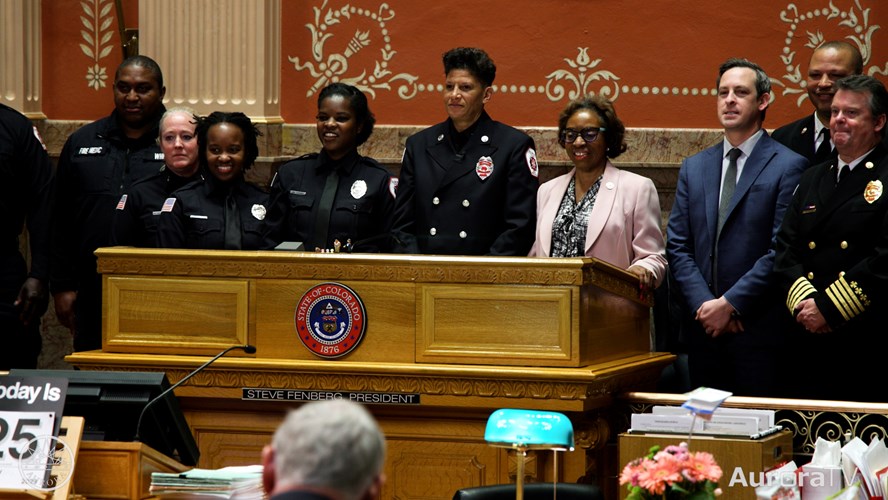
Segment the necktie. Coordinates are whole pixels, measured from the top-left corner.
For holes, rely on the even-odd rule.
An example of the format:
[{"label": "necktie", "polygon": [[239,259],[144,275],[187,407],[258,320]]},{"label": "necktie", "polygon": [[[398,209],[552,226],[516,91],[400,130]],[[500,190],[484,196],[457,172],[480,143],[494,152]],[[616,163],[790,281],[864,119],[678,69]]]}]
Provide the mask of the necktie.
[{"label": "necktie", "polygon": [[315,223],[313,246],[325,249],[327,245],[329,223],[333,205],[338,185],[339,177],[337,170],[334,168],[327,177],[322,195],[319,202]]},{"label": "necktie", "polygon": [[224,248],[229,249],[238,250],[242,248],[241,237],[242,233],[240,216],[237,205],[233,189],[226,198],[224,215],[225,219],[225,229]]},{"label": "necktie", "polygon": [[737,160],[743,152],[735,147],[729,151],[728,156],[729,162],[724,177],[721,194],[718,213],[718,233],[720,234],[723,225],[728,211],[729,206],[735,190],[737,177]]},{"label": "necktie", "polygon": [[832,151],[832,147],[830,141],[830,132],[828,128],[824,128],[822,131],[823,139],[819,147],[818,147],[812,160],[812,165],[822,163],[828,160]]},{"label": "necktie", "polygon": [[850,172],[850,167],[847,165],[840,165],[837,180],[836,185],[841,184],[842,180],[846,178]]}]

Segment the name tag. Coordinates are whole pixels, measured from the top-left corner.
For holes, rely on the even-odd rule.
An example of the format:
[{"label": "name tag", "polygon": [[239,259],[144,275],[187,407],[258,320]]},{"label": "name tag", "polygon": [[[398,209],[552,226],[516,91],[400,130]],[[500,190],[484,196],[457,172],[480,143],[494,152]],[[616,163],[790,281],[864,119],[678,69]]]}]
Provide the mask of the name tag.
[{"label": "name tag", "polygon": [[306,191],[290,190],[290,194],[297,195],[306,195]]},{"label": "name tag", "polygon": [[78,156],[101,155],[104,153],[103,146],[97,146],[95,147],[82,147],[77,150],[76,155]]},{"label": "name tag", "polygon": [[190,215],[188,216],[192,219],[208,219],[208,216],[202,215]]}]

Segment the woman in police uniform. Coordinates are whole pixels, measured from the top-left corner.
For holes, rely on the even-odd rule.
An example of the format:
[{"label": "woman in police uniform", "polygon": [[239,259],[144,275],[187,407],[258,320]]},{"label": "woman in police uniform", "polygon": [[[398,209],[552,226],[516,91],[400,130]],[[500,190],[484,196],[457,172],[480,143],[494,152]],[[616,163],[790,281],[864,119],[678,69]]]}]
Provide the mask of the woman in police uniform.
[{"label": "woman in police uniform", "polygon": [[248,117],[241,112],[214,112],[200,121],[197,129],[200,164],[207,173],[205,181],[190,184],[176,191],[163,204],[158,223],[158,246],[162,248],[224,249],[261,249],[268,194],[244,180],[244,172],[250,168],[258,155],[257,130]]},{"label": "woman in police uniform", "polygon": [[366,96],[354,86],[341,83],[334,83],[324,88],[318,95],[317,133],[322,146],[320,153],[307,155],[287,163],[281,167],[272,183],[268,216],[266,220],[266,247],[272,247],[284,241],[302,242],[307,250],[319,251],[342,248],[349,250],[368,252],[389,251],[391,222],[394,205],[394,193],[390,173],[373,159],[361,156],[356,149],[369,138],[373,130],[375,119],[369,108]]}]

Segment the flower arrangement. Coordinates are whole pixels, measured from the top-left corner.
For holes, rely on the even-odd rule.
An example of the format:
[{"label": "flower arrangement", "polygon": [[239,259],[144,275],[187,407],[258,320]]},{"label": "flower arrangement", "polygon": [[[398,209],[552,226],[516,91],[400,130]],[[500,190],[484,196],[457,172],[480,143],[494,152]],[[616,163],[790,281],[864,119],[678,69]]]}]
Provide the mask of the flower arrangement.
[{"label": "flower arrangement", "polygon": [[621,485],[626,484],[629,491],[627,500],[664,499],[685,499],[706,500],[713,499],[722,493],[716,482],[722,477],[722,471],[711,454],[703,452],[690,452],[686,443],[682,443],[678,446],[672,445],[661,451],[659,446],[652,447],[646,457],[635,459],[626,465],[621,474],[619,481]]}]

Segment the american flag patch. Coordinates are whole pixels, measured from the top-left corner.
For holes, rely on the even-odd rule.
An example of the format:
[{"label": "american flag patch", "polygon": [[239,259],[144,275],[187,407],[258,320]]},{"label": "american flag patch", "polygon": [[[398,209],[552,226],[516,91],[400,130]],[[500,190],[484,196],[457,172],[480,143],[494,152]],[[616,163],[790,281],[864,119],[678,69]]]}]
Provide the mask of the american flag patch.
[{"label": "american flag patch", "polygon": [[116,210],[124,210],[126,204],[127,198],[127,194],[123,194],[120,199],[116,207]]},{"label": "american flag patch", "polygon": [[175,204],[176,199],[173,197],[171,197],[166,199],[161,209],[161,212],[171,212]]}]

